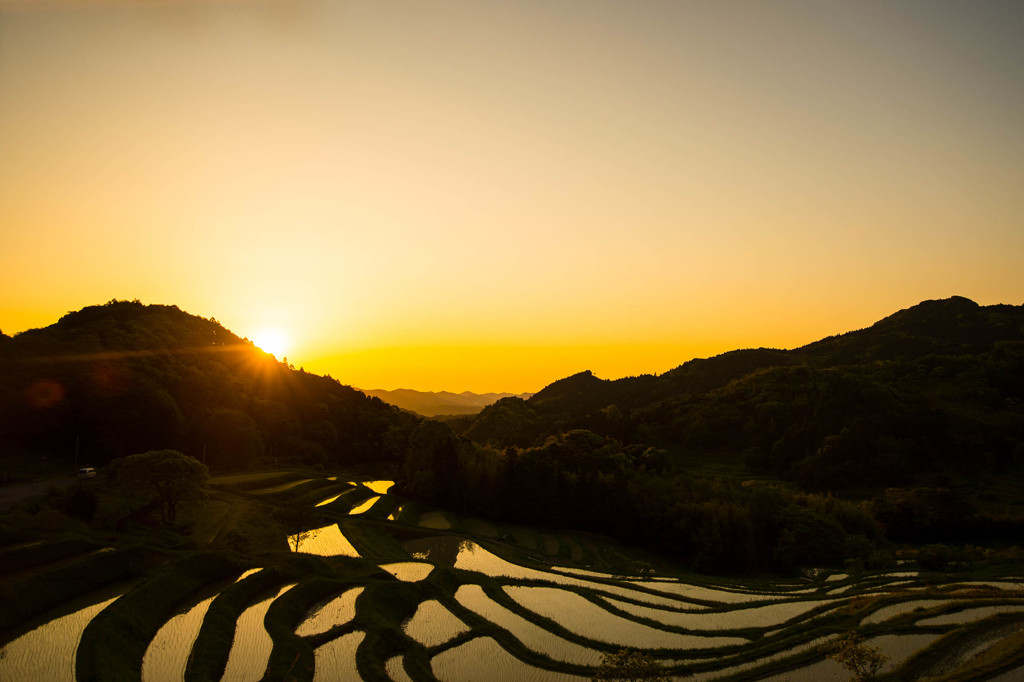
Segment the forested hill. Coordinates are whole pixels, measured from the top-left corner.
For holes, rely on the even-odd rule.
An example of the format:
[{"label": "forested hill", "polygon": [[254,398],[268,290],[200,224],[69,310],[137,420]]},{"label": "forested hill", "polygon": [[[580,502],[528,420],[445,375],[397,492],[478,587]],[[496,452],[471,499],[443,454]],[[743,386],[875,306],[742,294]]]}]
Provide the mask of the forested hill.
[{"label": "forested hill", "polygon": [[78,443],[80,462],[98,465],[117,457],[154,449],[173,448],[205,460],[212,470],[234,470],[276,462],[335,463],[401,458],[409,433],[420,420],[334,380],[291,368],[223,327],[215,320],[190,315],[173,306],[113,301],[67,314],[55,324],[8,337],[0,335],[0,447],[9,452],[71,458]]},{"label": "forested hill", "polygon": [[828,338],[793,350],[751,349],[690,361],[658,377],[650,375],[607,381],[584,372],[553,383],[528,400],[506,398],[483,410],[476,419],[453,425],[474,442],[497,448],[538,446],[551,436],[582,428],[627,446],[654,446],[670,453],[713,458],[717,454],[742,454],[748,467],[786,477],[809,489],[837,490],[853,486],[910,485],[939,473],[958,475],[1024,464],[1024,306],[999,305],[982,307],[965,298],[954,298],[923,303],[887,317],[868,328]]}]

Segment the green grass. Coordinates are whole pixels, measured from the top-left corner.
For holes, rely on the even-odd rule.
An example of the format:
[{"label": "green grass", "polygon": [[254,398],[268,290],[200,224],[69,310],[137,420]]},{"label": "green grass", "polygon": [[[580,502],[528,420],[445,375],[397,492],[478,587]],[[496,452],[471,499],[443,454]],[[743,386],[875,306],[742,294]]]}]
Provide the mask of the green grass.
[{"label": "green grass", "polygon": [[280,485],[301,478],[309,478],[303,471],[292,470],[227,475],[210,477],[207,482],[208,487],[236,492],[241,492]]},{"label": "green grass", "polygon": [[346,583],[322,577],[315,577],[304,581],[271,604],[265,619],[265,626],[274,643],[267,670],[266,679],[311,679],[314,671],[314,651],[307,640],[294,634],[296,629],[318,603],[334,597],[347,589]]},{"label": "green grass", "polygon": [[406,503],[396,520],[397,523],[413,526],[417,526],[419,518],[423,510],[422,506],[418,502],[411,501]]},{"label": "green grass", "polygon": [[193,647],[184,678],[188,682],[203,682],[220,679],[224,673],[234,636],[237,619],[248,606],[282,586],[288,581],[288,576],[271,567],[249,576],[225,589],[211,603]]},{"label": "green grass", "polygon": [[73,557],[85,555],[102,547],[89,540],[80,538],[67,538],[63,539],[41,541],[18,547],[10,548],[0,551],[0,575],[4,575],[7,581],[12,574],[29,569],[37,569],[44,565]]},{"label": "green grass", "polygon": [[7,641],[11,632],[27,621],[58,607],[74,598],[117,582],[129,580],[140,575],[146,564],[144,551],[137,549],[128,549],[92,554],[78,561],[61,565],[51,569],[34,572],[17,579],[0,583],[0,641]]}]

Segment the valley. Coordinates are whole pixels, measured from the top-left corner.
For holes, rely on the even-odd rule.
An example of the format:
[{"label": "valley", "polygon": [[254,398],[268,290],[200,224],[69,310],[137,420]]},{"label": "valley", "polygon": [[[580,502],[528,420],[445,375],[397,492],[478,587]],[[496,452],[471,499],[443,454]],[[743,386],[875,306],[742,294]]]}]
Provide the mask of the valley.
[{"label": "valley", "polygon": [[165,531],[108,538],[43,533],[28,539],[7,528],[0,553],[5,609],[0,678],[69,680],[263,679],[474,680],[486,669],[504,680],[586,680],[596,673],[604,655],[626,647],[647,652],[673,680],[847,680],[847,672],[820,647],[854,631],[887,658],[879,679],[1010,679],[1024,668],[1024,580],[1019,563],[948,572],[925,571],[909,559],[885,571],[822,568],[791,577],[715,577],[684,572],[665,559],[597,535],[493,522],[419,504],[396,492],[392,482],[343,472],[288,471],[210,478],[209,501],[190,510],[193,533],[170,540]]}]

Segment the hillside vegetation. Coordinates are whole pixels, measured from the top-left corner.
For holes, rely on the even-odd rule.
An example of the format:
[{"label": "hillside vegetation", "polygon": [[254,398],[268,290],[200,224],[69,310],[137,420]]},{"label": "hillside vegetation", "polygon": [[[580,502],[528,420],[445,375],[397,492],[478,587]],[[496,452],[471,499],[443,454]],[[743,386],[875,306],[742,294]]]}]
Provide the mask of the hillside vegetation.
[{"label": "hillside vegetation", "polygon": [[[605,381],[585,372],[557,381],[528,399],[505,397],[476,416],[451,418],[445,423],[422,419],[342,384],[281,363],[214,321],[188,315],[175,307],[116,301],[70,313],[52,326],[0,339],[0,451],[7,461],[52,456],[99,466],[123,456],[157,450],[179,450],[221,473],[298,463],[326,467],[364,463],[394,467],[400,493],[421,503],[501,521],[604,533],[706,572],[788,571],[807,565],[889,566],[902,545],[917,545],[923,562],[936,568],[960,565],[968,556],[1015,556],[1024,531],[1024,307],[981,306],[963,298],[924,302],[863,329],[792,350],[747,349],[686,363],[664,374]],[[82,506],[69,497],[66,508]]]},{"label": "hillside vegetation", "polygon": [[548,438],[580,428],[631,446],[641,444],[713,459],[719,455],[741,454],[749,470],[770,472],[810,490],[840,490],[858,487],[901,486],[1017,469],[1024,459],[1024,306],[981,306],[962,298],[926,302],[893,315],[870,327],[788,351],[765,349],[742,350],[686,363],[662,375],[606,381],[584,372],[553,383],[528,400],[503,399],[463,426],[462,436],[498,449],[540,445]]},{"label": "hillside vegetation", "polygon": [[929,301],[897,313],[866,329],[830,338],[790,351],[766,349],[741,350],[687,363],[664,374],[605,381],[586,371],[553,383],[526,401],[508,397],[483,410],[477,418],[449,421],[461,439],[439,425],[418,427],[406,462],[410,492],[464,510],[537,524],[546,519],[608,533],[665,552],[704,570],[770,570],[838,560],[880,561],[890,543],[1006,543],[1018,540],[1024,526],[1024,307],[980,306],[964,298]]},{"label": "hillside vegetation", "polygon": [[202,460],[214,471],[239,470],[271,462],[344,463],[400,459],[405,440],[417,418],[331,379],[294,369],[227,330],[215,320],[192,316],[173,306],[113,301],[66,314],[56,324],[0,339],[0,450],[71,459],[78,444],[79,461],[97,465],[131,454],[170,447]]}]

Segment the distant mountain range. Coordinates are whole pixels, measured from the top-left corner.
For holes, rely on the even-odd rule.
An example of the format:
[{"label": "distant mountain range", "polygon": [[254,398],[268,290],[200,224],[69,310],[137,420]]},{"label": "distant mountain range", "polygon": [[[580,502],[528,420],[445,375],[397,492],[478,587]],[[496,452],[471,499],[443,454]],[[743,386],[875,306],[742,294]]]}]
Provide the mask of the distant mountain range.
[{"label": "distant mountain range", "polygon": [[525,400],[531,398],[533,393],[490,393],[478,394],[467,391],[457,394],[445,391],[437,392],[426,392],[407,389],[388,390],[376,389],[371,390],[359,389],[369,396],[378,398],[385,402],[426,417],[432,417],[442,415],[471,415],[479,413],[483,408],[501,399],[512,397]]}]

